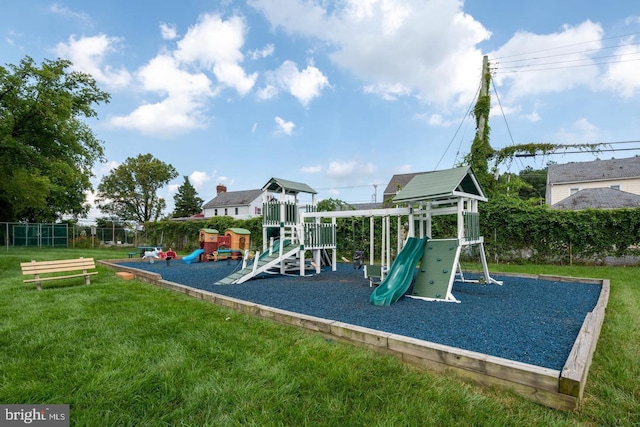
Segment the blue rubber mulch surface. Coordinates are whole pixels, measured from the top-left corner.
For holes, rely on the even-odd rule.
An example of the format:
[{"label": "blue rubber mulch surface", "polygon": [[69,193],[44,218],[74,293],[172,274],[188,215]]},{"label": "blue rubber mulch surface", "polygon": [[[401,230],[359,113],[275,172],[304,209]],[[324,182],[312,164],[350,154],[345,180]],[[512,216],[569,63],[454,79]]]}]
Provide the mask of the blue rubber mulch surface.
[{"label": "blue rubber mulch surface", "polygon": [[230,274],[238,265],[234,260],[228,265],[226,261],[186,264],[175,259],[168,267],[165,262],[122,262],[121,264],[161,274],[165,280],[268,306],[388,332],[552,369],[561,370],[565,363],[587,313],[595,308],[602,286],[594,284],[557,282],[522,278],[493,276],[505,282],[503,286],[455,282],[452,293],[462,303],[431,302],[404,297],[389,307],[374,306],[368,302],[372,291],[361,270],[354,270],[351,265],[340,264],[334,273],[326,266],[319,275],[301,277],[297,276],[264,275],[240,285],[214,285],[216,281]]}]

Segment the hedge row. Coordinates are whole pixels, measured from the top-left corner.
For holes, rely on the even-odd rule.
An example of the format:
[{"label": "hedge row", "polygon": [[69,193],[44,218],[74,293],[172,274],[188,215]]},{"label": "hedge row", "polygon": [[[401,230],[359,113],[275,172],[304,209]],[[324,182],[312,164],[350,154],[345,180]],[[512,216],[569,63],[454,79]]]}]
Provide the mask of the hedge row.
[{"label": "hedge row", "polygon": [[[640,242],[640,208],[631,209],[567,211],[550,209],[546,206],[531,206],[524,202],[509,198],[497,198],[480,205],[480,229],[485,241],[485,249],[490,260],[497,262],[576,263],[599,263],[609,256],[639,255]],[[223,233],[227,228],[238,227],[248,229],[251,233],[251,248],[260,250],[262,246],[262,231],[261,218],[238,220],[228,217],[216,217],[210,219],[178,222],[172,221],[163,221],[145,224],[147,243],[170,246],[178,250],[190,250],[198,247],[198,236],[200,228],[214,228]],[[361,218],[340,218],[337,222],[339,255],[349,257],[354,250],[369,250],[369,221]],[[455,217],[435,217],[433,228],[433,238],[445,238],[455,236]],[[381,230],[377,221],[374,240],[376,254],[380,254]],[[391,220],[391,237],[397,234],[397,222]],[[395,248],[395,237],[390,245]]]}]

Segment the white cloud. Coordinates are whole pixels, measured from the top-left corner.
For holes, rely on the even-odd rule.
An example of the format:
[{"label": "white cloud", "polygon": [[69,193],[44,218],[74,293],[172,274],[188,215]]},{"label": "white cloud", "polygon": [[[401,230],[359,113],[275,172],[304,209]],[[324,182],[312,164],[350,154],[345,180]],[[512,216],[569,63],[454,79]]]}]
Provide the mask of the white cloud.
[{"label": "white cloud", "polygon": [[189,176],[189,180],[194,187],[197,191],[201,191],[204,185],[212,179],[206,172],[199,171],[195,171]]},{"label": "white cloud", "polygon": [[350,1],[337,3],[300,0],[289,0],[284,8],[280,0],[253,0],[248,3],[263,13],[273,27],[290,34],[298,34],[325,42],[334,63],[366,82],[365,86],[368,93],[376,94],[386,99],[393,99],[410,94],[419,96],[423,101],[443,105],[453,102],[468,105],[477,87],[478,70],[482,55],[475,45],[489,38],[490,33],[477,21],[462,11],[463,2],[459,0],[442,0],[426,2],[422,0],[369,0],[365,2]]},{"label": "white cloud", "polygon": [[534,111],[529,114],[523,115],[521,117],[533,123],[540,121],[541,119],[540,115],[535,111]]},{"label": "white cloud", "polygon": [[364,93],[373,94],[378,95],[384,99],[390,101],[395,101],[400,97],[410,95],[412,91],[409,87],[407,87],[400,83],[386,84],[388,83],[376,83],[374,84],[365,85],[363,88]]},{"label": "white cloud", "polygon": [[314,165],[310,166],[305,166],[300,168],[300,172],[303,173],[313,174],[318,173],[322,171],[322,166],[320,165]]},{"label": "white cloud", "polygon": [[338,160],[330,162],[326,173],[329,177],[339,181],[351,180],[351,182],[357,182],[357,176],[370,175],[375,172],[375,166],[370,162],[358,162],[354,160],[345,161]]},{"label": "white cloud", "polygon": [[563,144],[583,144],[596,143],[601,140],[601,133],[599,129],[585,118],[581,118],[574,122],[569,129],[562,128],[553,135],[552,143]]},{"label": "white cloud", "polygon": [[263,48],[258,50],[258,49],[254,50],[249,53],[250,57],[255,60],[258,59],[264,58],[270,56],[274,53],[275,49],[274,45],[272,44],[268,44]]},{"label": "white cloud", "polygon": [[269,84],[266,85],[266,86],[258,90],[256,94],[258,99],[263,100],[268,100],[273,98],[277,96],[278,92],[278,90],[276,86]]},{"label": "white cloud", "polygon": [[207,121],[204,115],[205,102],[209,97],[214,95],[210,87],[210,81],[203,73],[193,74],[181,69],[179,64],[173,57],[166,55],[159,55],[138,71],[137,76],[144,90],[165,97],[160,102],[151,102],[141,105],[128,115],[112,117],[109,121],[112,126],[135,129],[145,134],[168,137],[192,129],[203,128]]},{"label": "white cloud", "polygon": [[625,18],[624,22],[626,26],[627,25],[640,24],[640,16],[630,16],[626,18]]},{"label": "white cloud", "polygon": [[630,98],[635,96],[640,93],[640,69],[638,61],[638,56],[640,53],[640,47],[633,37],[624,39],[619,49],[618,47],[613,53],[616,57],[617,61],[609,64],[605,73],[602,86],[615,92],[625,98]]},{"label": "white cloud", "polygon": [[[315,98],[319,96],[323,88],[330,85],[328,79],[318,68],[310,64],[303,70],[299,70],[295,62],[287,60],[281,64],[279,68],[272,73],[271,77],[277,86],[294,96],[302,105],[307,106]],[[264,96],[273,96],[273,91],[276,87],[272,85],[271,87],[267,86],[265,89],[269,88],[269,91],[262,94]]]},{"label": "white cloud", "polygon": [[179,61],[189,64],[193,63],[212,70],[217,79],[222,85],[234,88],[241,95],[245,95],[253,86],[257,78],[257,73],[248,75],[240,65],[244,58],[241,49],[244,44],[244,38],[246,27],[242,17],[234,16],[225,21],[218,15],[204,14],[194,26],[190,27],[186,35],[178,43],[178,48],[175,52],[175,56]]},{"label": "white cloud", "polygon": [[164,40],[172,40],[176,39],[178,35],[176,26],[173,24],[161,23],[160,26],[161,35]]},{"label": "white cloud", "polygon": [[294,122],[286,121],[277,115],[274,120],[275,121],[277,126],[275,132],[277,134],[281,134],[292,135],[295,126]]},{"label": "white cloud", "polygon": [[55,14],[74,19],[87,23],[91,21],[90,17],[86,14],[81,12],[77,12],[67,7],[59,5],[58,3],[54,3],[49,7],[49,11]]},{"label": "white cloud", "polygon": [[90,74],[96,81],[112,88],[121,88],[127,86],[131,81],[131,75],[125,68],[115,69],[108,65],[102,65],[108,53],[115,52],[120,42],[120,39],[102,34],[97,36],[76,38],[76,35],[71,35],[67,43],[59,42],[54,49],[55,54],[63,58],[69,59],[73,64],[74,69]]},{"label": "white cloud", "polygon": [[439,114],[432,114],[428,119],[428,123],[433,126],[449,127],[451,125],[451,121],[447,120],[443,120],[445,119]]},{"label": "white cloud", "polygon": [[[564,26],[562,31],[554,33],[541,35],[528,32],[518,32],[501,48],[489,54],[489,58],[499,58],[492,63],[498,67],[494,81],[497,86],[507,85],[507,92],[503,99],[508,102],[531,95],[561,92],[581,86],[591,87],[598,84],[599,72],[597,66],[587,66],[576,68],[568,65],[592,65],[596,62],[591,58],[602,46],[603,28],[598,24],[588,20],[576,26]],[[523,52],[533,52],[529,55],[522,55]]]}]

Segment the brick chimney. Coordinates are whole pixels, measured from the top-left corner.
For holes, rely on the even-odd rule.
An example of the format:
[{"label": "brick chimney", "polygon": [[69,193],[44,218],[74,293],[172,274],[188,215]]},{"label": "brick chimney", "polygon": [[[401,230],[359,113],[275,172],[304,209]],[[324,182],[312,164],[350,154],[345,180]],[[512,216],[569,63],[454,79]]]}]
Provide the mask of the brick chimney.
[{"label": "brick chimney", "polygon": [[218,184],[216,188],[217,194],[219,194],[227,191],[227,187],[221,184]]}]

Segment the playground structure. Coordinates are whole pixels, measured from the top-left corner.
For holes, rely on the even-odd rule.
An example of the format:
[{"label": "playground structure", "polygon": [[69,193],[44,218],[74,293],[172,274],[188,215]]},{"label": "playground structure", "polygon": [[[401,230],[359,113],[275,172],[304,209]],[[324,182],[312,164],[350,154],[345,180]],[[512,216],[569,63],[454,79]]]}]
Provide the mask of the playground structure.
[{"label": "playground structure", "polygon": [[205,261],[214,260],[214,254],[221,245],[227,248],[231,248],[231,240],[230,236],[224,235],[220,235],[218,230],[209,228],[204,228],[199,231],[199,236],[200,248],[204,252],[201,252],[197,255],[203,254],[207,255],[203,257]]},{"label": "playground structure", "polygon": [[[263,272],[290,274],[295,272],[303,277],[309,269],[314,274],[320,273],[323,262],[335,271],[337,262],[336,239],[336,218],[368,218],[370,223],[369,262],[365,267],[365,274],[380,274],[380,283],[371,296],[371,303],[378,305],[388,305],[398,300],[410,286],[416,266],[420,266],[410,297],[432,300],[457,302],[451,291],[458,270],[461,280],[466,282],[459,264],[462,248],[478,247],[483,270],[482,282],[501,284],[490,277],[484,252],[483,239],[479,234],[478,202],[487,200],[469,166],[418,174],[393,198],[396,208],[318,212],[315,200],[316,191],[304,184],[272,177],[263,188],[263,247],[250,264],[243,260],[242,269],[221,280],[218,284],[242,283]],[[455,238],[432,239],[432,218],[441,215],[457,215],[457,230]],[[377,218],[381,221],[382,238],[379,265],[374,263],[374,232]],[[398,256],[392,265],[390,226],[392,217],[396,218],[398,229],[396,243]],[[311,195],[311,204],[298,205],[300,192]],[[401,232],[404,218],[407,224],[406,236]],[[307,263],[306,253],[312,254]]]}]

